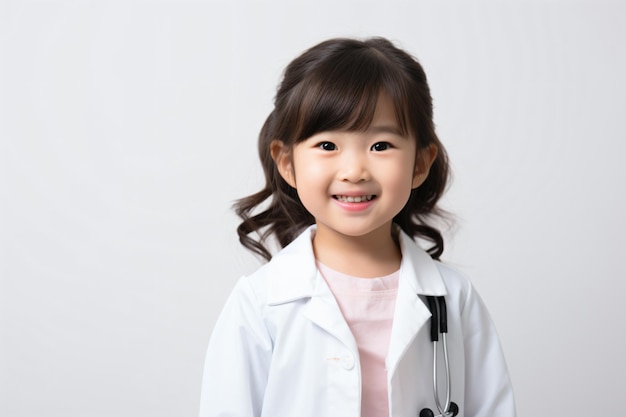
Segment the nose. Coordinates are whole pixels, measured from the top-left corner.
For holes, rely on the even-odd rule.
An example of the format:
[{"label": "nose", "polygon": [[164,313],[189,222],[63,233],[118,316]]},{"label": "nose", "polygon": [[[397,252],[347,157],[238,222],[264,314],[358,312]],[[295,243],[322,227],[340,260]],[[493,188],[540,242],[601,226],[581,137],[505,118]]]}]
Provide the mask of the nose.
[{"label": "nose", "polygon": [[339,180],[354,183],[362,182],[371,180],[371,177],[367,162],[367,158],[359,153],[351,152],[345,154],[343,158],[341,158],[340,165],[338,172]]}]

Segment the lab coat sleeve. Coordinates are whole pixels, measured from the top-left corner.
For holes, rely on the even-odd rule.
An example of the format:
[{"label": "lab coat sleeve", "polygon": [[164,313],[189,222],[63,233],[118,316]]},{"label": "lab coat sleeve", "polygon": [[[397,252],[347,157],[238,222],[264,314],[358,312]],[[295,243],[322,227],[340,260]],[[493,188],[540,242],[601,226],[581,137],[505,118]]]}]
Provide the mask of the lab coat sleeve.
[{"label": "lab coat sleeve", "polygon": [[210,339],[205,360],[200,409],[200,417],[252,417],[261,415],[263,399],[272,353],[272,341],[262,317],[262,307],[247,278],[245,277],[239,280],[227,301],[217,321]]},{"label": "lab coat sleeve", "polygon": [[462,323],[465,352],[466,373],[465,390],[465,416],[472,417],[514,417],[516,413],[513,393],[507,368],[497,333],[494,325],[484,304],[472,285],[468,283],[468,289],[462,313]]}]

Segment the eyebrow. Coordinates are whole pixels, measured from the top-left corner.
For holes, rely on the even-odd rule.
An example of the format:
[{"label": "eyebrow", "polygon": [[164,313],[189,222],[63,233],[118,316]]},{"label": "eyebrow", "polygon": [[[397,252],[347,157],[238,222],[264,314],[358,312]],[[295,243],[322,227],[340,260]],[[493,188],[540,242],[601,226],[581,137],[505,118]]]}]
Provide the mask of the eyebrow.
[{"label": "eyebrow", "polygon": [[394,134],[399,136],[403,136],[399,128],[395,126],[391,125],[379,125],[375,126],[369,126],[367,129],[368,132],[377,133],[389,133]]}]

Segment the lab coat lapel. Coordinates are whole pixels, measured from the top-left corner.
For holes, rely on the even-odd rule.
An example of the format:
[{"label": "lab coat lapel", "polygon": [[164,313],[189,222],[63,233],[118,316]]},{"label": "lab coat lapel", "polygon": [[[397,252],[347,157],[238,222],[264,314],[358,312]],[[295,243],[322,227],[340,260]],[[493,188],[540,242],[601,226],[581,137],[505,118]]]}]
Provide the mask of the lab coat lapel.
[{"label": "lab coat lapel", "polygon": [[357,351],[356,343],[352,334],[330,289],[317,269],[311,241],[316,227],[310,227],[274,257],[268,266],[271,267],[268,305],[277,305],[305,298],[310,298],[302,314],[309,320],[335,337],[354,352]]},{"label": "lab coat lapel", "polygon": [[438,269],[435,263],[428,254],[418,247],[412,239],[405,234],[401,232],[400,240],[402,255],[399,284],[391,336],[386,363],[387,370],[390,376],[395,372],[399,362],[421,329],[430,322],[431,313],[419,295],[446,295],[446,289]]},{"label": "lab coat lapel", "polygon": [[349,327],[343,316],[341,311],[331,291],[319,272],[317,274],[317,283],[315,293],[307,305],[304,314],[311,321],[324,330],[338,339],[346,346],[356,353],[358,349],[355,340]]},{"label": "lab coat lapel", "polygon": [[389,347],[386,362],[386,367],[389,374],[393,374],[400,360],[422,327],[429,322],[431,315],[429,310],[416,293],[406,289],[407,283],[401,279],[399,285]]}]

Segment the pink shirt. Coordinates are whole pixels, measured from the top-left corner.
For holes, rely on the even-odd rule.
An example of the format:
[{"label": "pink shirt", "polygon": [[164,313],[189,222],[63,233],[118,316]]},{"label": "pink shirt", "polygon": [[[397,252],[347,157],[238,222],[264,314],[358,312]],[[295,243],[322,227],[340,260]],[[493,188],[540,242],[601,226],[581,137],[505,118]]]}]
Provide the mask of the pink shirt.
[{"label": "pink shirt", "polygon": [[329,268],[317,261],[318,268],[334,295],[345,319],[355,339],[359,353],[361,370],[362,386],[361,417],[389,417],[387,374],[385,360],[387,355],[393,320],[399,277],[399,271],[389,275],[377,278],[360,278],[344,274]]}]

